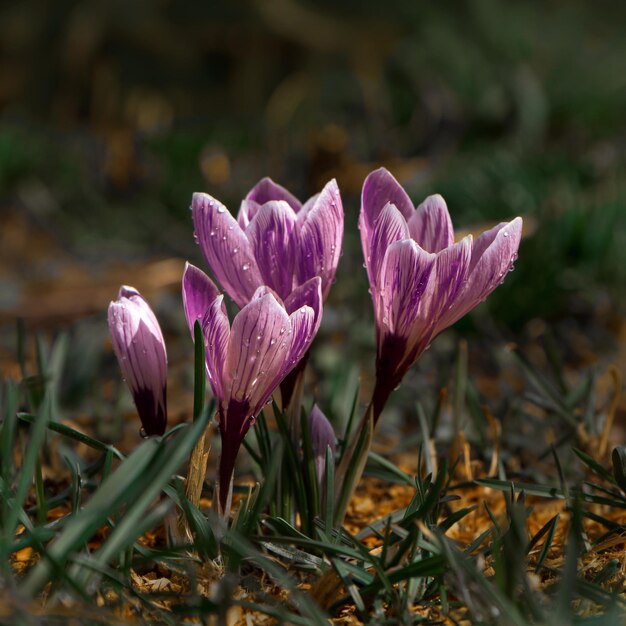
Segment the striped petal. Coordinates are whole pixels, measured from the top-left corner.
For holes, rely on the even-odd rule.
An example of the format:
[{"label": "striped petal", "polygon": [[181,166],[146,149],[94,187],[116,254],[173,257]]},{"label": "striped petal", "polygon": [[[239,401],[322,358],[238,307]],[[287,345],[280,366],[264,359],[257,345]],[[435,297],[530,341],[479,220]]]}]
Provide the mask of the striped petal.
[{"label": "striped petal", "polygon": [[265,177],[258,182],[250,191],[246,196],[246,200],[252,200],[258,204],[262,205],[270,201],[286,201],[296,213],[301,209],[301,203],[293,194],[283,187],[275,182],[269,177]]},{"label": "striped petal", "polygon": [[219,291],[211,279],[201,270],[190,263],[186,262],[182,282],[182,293],[183,303],[187,324],[193,340],[194,336],[194,325],[196,321],[202,322],[205,314],[210,305],[219,294]]},{"label": "striped petal", "polygon": [[262,280],[263,284],[270,286],[284,299],[292,291],[294,261],[293,246],[293,233],[297,216],[286,201],[269,201],[261,206],[254,216],[245,232],[251,245]]},{"label": "striped petal", "polygon": [[192,214],[197,240],[213,273],[222,287],[239,306],[243,307],[249,300],[258,286],[263,282],[254,256],[251,244],[238,223],[220,202],[205,193],[194,193],[192,203]]},{"label": "striped petal", "polygon": [[233,322],[226,361],[226,373],[227,387],[225,394],[227,401],[247,404],[249,416],[256,415],[275,388],[274,381],[277,380],[289,353],[289,336],[290,322],[286,311],[270,293],[254,299],[239,312]]},{"label": "striped petal", "polygon": [[438,194],[427,197],[418,207],[415,212],[408,221],[408,225],[412,238],[425,250],[429,252],[438,252],[454,244],[454,230],[445,200]]},{"label": "striped petal", "polygon": [[401,337],[408,337],[412,332],[414,321],[418,318],[423,297],[435,262],[436,256],[423,250],[412,240],[400,240],[389,246],[383,264],[381,272],[381,309],[380,314],[382,318],[377,320],[377,324],[385,331]]},{"label": "striped petal", "polygon": [[218,295],[209,305],[202,319],[202,325],[205,342],[205,355],[207,374],[214,395],[219,401],[223,401],[225,397],[225,365],[228,351],[230,336],[230,327],[223,295]]},{"label": "striped petal", "polygon": [[452,304],[439,321],[436,332],[438,333],[458,320],[485,299],[506,277],[507,272],[511,270],[517,255],[522,233],[522,219],[518,217],[507,223],[502,223],[480,235],[474,243],[468,275],[463,287]]},{"label": "striped petal", "polygon": [[372,295],[376,305],[378,294],[380,290],[380,274],[382,263],[388,247],[396,241],[404,239],[409,239],[409,232],[405,218],[393,204],[389,203],[383,208],[376,221],[370,242],[370,255],[366,259],[366,266],[369,280],[372,290]]},{"label": "striped petal", "polygon": [[335,179],[327,183],[310,208],[305,212],[298,216],[298,242],[296,264],[296,273],[297,283],[301,284],[315,276],[320,276],[322,280],[322,295],[325,300],[334,281],[340,256],[343,236],[344,220],[343,208],[340,193]]},{"label": "striped petal", "polygon": [[368,175],[363,184],[361,200],[361,208],[359,218],[359,227],[364,255],[366,259],[370,256],[371,239],[377,218],[388,203],[394,204],[407,221],[414,212],[414,205],[403,188],[387,169],[379,168]]},{"label": "striped petal", "polygon": [[248,226],[255,215],[258,211],[260,209],[261,205],[254,201],[250,200],[244,199],[241,203],[239,211],[237,216],[237,220],[240,226],[244,231]]}]

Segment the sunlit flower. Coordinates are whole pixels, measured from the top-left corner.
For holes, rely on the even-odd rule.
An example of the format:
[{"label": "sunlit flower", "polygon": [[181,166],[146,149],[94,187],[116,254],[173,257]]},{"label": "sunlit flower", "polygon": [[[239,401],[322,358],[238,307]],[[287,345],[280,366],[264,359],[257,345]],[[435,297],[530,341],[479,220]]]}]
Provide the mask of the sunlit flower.
[{"label": "sunlit flower", "polygon": [[167,421],[166,390],[167,357],[163,336],[156,317],[147,303],[137,290],[128,286],[121,286],[117,300],[110,303],[108,311],[108,321],[112,344],[123,374],[131,392],[146,435],[162,435],[165,431]]},{"label": "sunlit flower", "polygon": [[[319,327],[322,311],[321,282],[319,277],[312,278],[291,292],[284,301],[268,287],[262,286],[256,289],[250,300],[235,317],[231,328],[222,295],[215,296],[217,289],[210,279],[198,268],[187,263],[183,279],[183,298],[187,320],[191,330],[196,319],[201,319],[206,351],[206,363],[210,385],[218,403],[219,426],[222,444],[219,472],[219,500],[222,511],[226,510],[235,460],[244,436],[275,389],[308,349]],[[200,310],[207,304],[205,311]]]},{"label": "sunlit flower", "polygon": [[401,381],[405,373],[436,336],[484,300],[504,279],[516,259],[521,236],[522,220],[518,217],[510,222],[502,223],[483,233],[474,242],[471,234],[455,244],[453,227],[445,201],[438,195],[430,196],[416,208],[395,178],[386,169],[382,168],[369,174],[363,185],[359,226],[376,319],[377,339],[376,383],[373,401],[374,415],[376,421],[390,393]]},{"label": "sunlit flower", "polygon": [[248,194],[242,203],[236,220],[221,202],[204,193],[195,193],[191,202],[196,238],[213,273],[222,287],[241,308],[250,301],[259,286],[269,286],[283,301],[299,286],[316,276],[320,276],[322,297],[326,298],[334,279],[341,251],[343,232],[343,210],[340,194],[335,179],[328,182],[321,192],[311,198],[303,205],[288,191],[268,178],[263,178]]}]

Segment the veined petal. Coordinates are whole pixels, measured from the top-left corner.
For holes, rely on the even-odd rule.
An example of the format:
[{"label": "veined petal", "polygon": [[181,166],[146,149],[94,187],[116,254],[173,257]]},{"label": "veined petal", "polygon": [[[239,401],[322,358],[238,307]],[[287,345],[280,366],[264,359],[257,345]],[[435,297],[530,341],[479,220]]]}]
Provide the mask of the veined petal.
[{"label": "veined petal", "polygon": [[225,388],[224,381],[227,374],[226,365],[230,336],[230,327],[223,295],[218,295],[208,306],[202,320],[202,326],[205,343],[205,358],[208,377],[214,396],[222,403],[225,398]]},{"label": "veined petal", "polygon": [[317,315],[313,308],[305,305],[296,310],[289,316],[291,333],[289,337],[291,341],[289,348],[289,352],[280,375],[280,381],[293,369],[308,350],[319,328],[319,324],[321,319],[321,315]]},{"label": "veined petal", "polygon": [[248,403],[250,415],[255,415],[274,390],[278,376],[288,355],[290,322],[286,311],[270,293],[250,302],[235,317],[231,331],[226,366],[227,385],[226,394],[230,402]]},{"label": "veined petal", "polygon": [[419,314],[414,321],[408,343],[412,348],[416,357],[429,345],[435,334],[438,322],[442,316],[455,301],[465,284],[469,271],[473,237],[469,235],[459,242],[437,253],[432,269],[425,293],[423,294]]},{"label": "veined petal", "polygon": [[485,299],[504,279],[516,259],[522,232],[522,219],[518,217],[508,223],[502,223],[479,236],[474,244],[467,278],[462,289],[450,307],[444,314],[439,322],[436,331],[438,333],[458,320]]},{"label": "veined petal", "polygon": [[322,308],[321,279],[317,276],[307,281],[293,290],[291,294],[285,300],[285,308],[288,314],[290,315],[303,306],[309,306],[315,311],[315,322],[318,326],[321,320]]},{"label": "veined petal", "polygon": [[321,193],[316,193],[304,202],[304,203],[300,209],[297,213],[298,219],[299,222],[303,222],[307,215],[310,209],[314,206],[318,199]]},{"label": "veined petal", "polygon": [[408,225],[412,238],[425,250],[429,252],[438,252],[454,244],[454,230],[447,206],[442,196],[437,194],[427,197],[419,206],[409,220]]},{"label": "veined petal", "polygon": [[252,200],[261,205],[267,202],[281,200],[287,202],[296,213],[301,209],[301,202],[290,192],[280,185],[276,183],[269,177],[265,177],[258,182],[250,191],[246,196],[246,200]]},{"label": "veined petal", "polygon": [[136,290],[124,286],[120,291],[120,296],[116,302],[111,302],[108,311],[108,321],[112,344],[123,374],[130,389],[145,432],[149,435],[160,435],[164,433],[167,419],[166,398],[166,380],[167,358],[164,340],[156,318],[149,306]]},{"label": "veined petal", "polygon": [[211,303],[219,295],[219,291],[211,279],[201,270],[195,266],[187,262],[185,266],[182,282],[182,293],[183,303],[186,319],[193,340],[194,337],[194,325],[196,321],[202,322],[205,314]]},{"label": "veined petal", "polygon": [[194,225],[198,242],[213,273],[222,287],[241,308],[246,304],[258,286],[263,282],[249,241],[237,222],[221,203],[210,196],[202,193],[193,193],[192,212]]},{"label": "veined petal", "polygon": [[163,336],[157,318],[145,299],[141,295],[138,290],[130,286],[124,285],[120,287],[118,294],[118,301],[123,298],[128,299],[137,309],[137,315],[135,319],[140,319],[145,323],[156,338],[164,344]]},{"label": "veined petal", "polygon": [[288,203],[282,201],[269,201],[262,205],[254,216],[245,233],[251,245],[263,283],[272,287],[283,299],[291,292],[293,280],[293,270],[294,260],[292,236],[295,227],[296,215]]},{"label": "veined petal", "polygon": [[296,273],[297,281],[300,285],[315,276],[320,276],[322,280],[322,295],[325,300],[334,280],[340,256],[343,236],[344,219],[343,208],[340,193],[335,179],[327,183],[302,221],[298,218],[298,242],[296,264]]},{"label": "veined petal", "polygon": [[389,245],[382,265],[381,274],[381,311],[382,319],[377,320],[378,325],[382,324],[384,330],[402,337],[408,337],[415,321],[418,317],[423,296],[428,284],[436,256],[423,250],[412,240],[401,240]]},{"label": "veined petal", "polygon": [[262,206],[253,200],[245,199],[241,203],[239,211],[237,216],[237,220],[241,228],[245,231],[251,221],[260,208]]},{"label": "veined petal", "polygon": [[372,290],[372,295],[376,304],[377,295],[380,290],[380,272],[383,260],[388,247],[396,241],[410,238],[408,227],[405,219],[398,209],[392,203],[387,203],[376,220],[371,239],[370,256],[366,258],[366,264],[369,280]]},{"label": "veined petal", "polygon": [[388,170],[380,168],[370,173],[365,179],[362,190],[361,205],[359,220],[360,233],[364,256],[366,260],[371,254],[371,239],[377,218],[388,202],[394,205],[408,222],[414,212],[414,205],[403,188]]}]

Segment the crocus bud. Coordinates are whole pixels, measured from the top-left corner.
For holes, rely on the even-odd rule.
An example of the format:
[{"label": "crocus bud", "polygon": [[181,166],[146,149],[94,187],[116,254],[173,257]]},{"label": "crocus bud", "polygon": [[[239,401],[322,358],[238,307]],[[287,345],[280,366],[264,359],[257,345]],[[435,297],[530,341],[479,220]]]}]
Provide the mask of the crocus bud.
[{"label": "crocus bud", "polygon": [[329,448],[334,452],[336,443],[336,439],[333,427],[325,415],[315,403],[309,416],[309,429],[310,433],[312,450],[314,457],[316,468],[317,477],[322,491],[324,490],[326,470],[326,459],[327,449]]},{"label": "crocus bud", "polygon": [[335,180],[329,181],[321,192],[302,204],[288,191],[268,178],[263,178],[248,194],[242,203],[236,220],[221,202],[204,193],[194,193],[192,201],[192,213],[197,240],[216,279],[233,300],[241,307],[250,301],[259,286],[269,286],[281,299],[286,300],[292,291],[314,277],[320,276],[322,297],[326,298],[333,282],[341,252],[344,218],[340,194]]},{"label": "crocus bud", "polygon": [[[244,437],[259,412],[283,379],[297,364],[308,349],[319,327],[322,311],[321,280],[316,276],[295,289],[284,302],[270,288],[263,286],[258,288],[251,299],[234,318],[231,328],[224,303],[224,295],[219,295],[212,300],[203,316],[202,325],[206,349],[206,363],[209,382],[218,404],[219,427],[222,443],[219,471],[219,499],[221,510],[225,515],[235,460]],[[196,318],[196,303],[209,301],[215,287],[210,279],[197,268],[188,263],[183,278],[183,290],[187,292],[183,299],[186,309],[186,317],[190,325]]]},{"label": "crocus bud", "polygon": [[482,234],[474,242],[471,235],[455,243],[453,227],[445,201],[438,195],[430,196],[416,208],[402,187],[388,171],[382,168],[368,175],[363,186],[359,225],[376,318],[377,348],[376,381],[373,399],[374,421],[378,419],[389,394],[401,381],[405,373],[436,336],[484,300],[504,279],[516,259],[522,231],[522,219],[518,217],[507,223],[502,223]]},{"label": "crocus bud", "polygon": [[113,347],[125,379],[131,392],[146,435],[162,435],[165,431],[167,420],[166,397],[166,382],[167,360],[165,344],[159,324],[150,307],[136,289],[122,285],[116,301],[110,303],[108,311],[109,329]]}]

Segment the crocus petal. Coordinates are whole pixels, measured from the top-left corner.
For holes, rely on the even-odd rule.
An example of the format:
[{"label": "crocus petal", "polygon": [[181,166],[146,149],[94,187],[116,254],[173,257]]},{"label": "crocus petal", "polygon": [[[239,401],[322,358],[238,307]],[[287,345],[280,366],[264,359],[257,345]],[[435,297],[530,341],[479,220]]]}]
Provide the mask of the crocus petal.
[{"label": "crocus petal", "polygon": [[380,168],[368,174],[363,184],[361,200],[361,209],[359,217],[359,227],[364,255],[367,260],[371,253],[370,247],[373,231],[377,219],[381,212],[388,203],[394,204],[408,222],[414,211],[414,205],[403,188],[388,170]]},{"label": "crocus petal", "polygon": [[108,311],[108,321],[112,344],[124,377],[129,386],[146,435],[160,435],[164,433],[167,420],[166,397],[166,381],[167,359],[165,345],[161,331],[155,316],[149,306],[136,290],[124,286],[120,291],[120,296],[116,302],[111,302]]},{"label": "crocus petal", "polygon": [[205,339],[205,358],[208,377],[214,396],[219,399],[223,399],[225,394],[224,383],[224,377],[225,365],[228,352],[230,333],[230,327],[223,295],[219,295],[209,305],[202,319],[203,334]]},{"label": "crocus petal", "polygon": [[309,428],[311,440],[311,445],[316,467],[317,478],[322,488],[324,483],[326,464],[326,453],[328,448],[334,451],[336,443],[336,439],[333,427],[325,415],[315,403],[309,416]]},{"label": "crocus petal", "polygon": [[239,211],[237,216],[237,220],[242,230],[245,230],[255,215],[262,206],[253,200],[244,199],[241,203]]},{"label": "crocus petal", "polygon": [[289,347],[289,352],[280,375],[281,379],[285,377],[297,364],[309,348],[317,332],[321,315],[317,315],[313,308],[306,306],[302,306],[289,316],[291,333],[290,335],[291,343]]},{"label": "crocus petal", "polygon": [[430,343],[434,335],[437,324],[443,313],[448,309],[458,296],[464,286],[469,270],[472,246],[472,238],[470,234],[459,242],[443,250],[436,255],[426,289],[422,297],[419,313],[414,320],[409,338],[407,343],[410,348],[410,359],[415,360]]},{"label": "crocus petal", "polygon": [[293,279],[293,269],[294,261],[292,236],[297,216],[286,201],[269,201],[262,205],[255,215],[246,231],[246,235],[251,245],[263,283],[272,287],[283,299],[291,292]]},{"label": "crocus petal", "polygon": [[425,250],[429,252],[437,252],[454,244],[454,233],[452,223],[447,206],[444,200],[439,194],[428,196],[418,207],[415,212],[408,221],[408,225],[412,238]]},{"label": "crocus petal", "polygon": [[186,262],[182,282],[182,292],[183,304],[187,323],[193,340],[194,336],[194,325],[197,320],[201,323],[209,306],[215,299],[219,295],[219,291],[211,279],[201,270],[190,263]]},{"label": "crocus petal", "polygon": [[436,256],[423,250],[412,240],[401,240],[390,245],[385,256],[381,271],[381,309],[382,319],[377,320],[378,327],[382,324],[383,330],[398,336],[406,337],[410,334],[414,321],[418,316],[421,302],[429,280]]},{"label": "crocus petal", "polygon": [[300,210],[301,204],[299,200],[285,188],[274,182],[270,177],[265,177],[258,182],[250,191],[246,196],[246,200],[252,200],[261,205],[271,201],[281,200],[287,202],[296,213]]},{"label": "crocus petal", "polygon": [[406,220],[394,204],[388,203],[383,209],[376,220],[372,235],[370,242],[370,255],[366,259],[366,266],[369,280],[372,290],[372,295],[376,305],[380,284],[380,272],[383,260],[388,247],[396,241],[410,238]]},{"label": "crocus petal", "polygon": [[291,294],[286,298],[284,303],[286,311],[290,315],[303,306],[309,306],[315,311],[315,322],[319,327],[319,321],[321,321],[322,307],[321,280],[319,276],[312,278],[293,290]]},{"label": "crocus petal", "polygon": [[221,203],[210,196],[202,193],[193,193],[192,214],[197,240],[213,273],[223,288],[241,308],[246,304],[258,286],[263,283],[249,240],[237,222]]},{"label": "crocus petal", "polygon": [[462,289],[448,310],[444,313],[437,326],[436,333],[440,332],[458,320],[485,299],[504,279],[516,259],[522,232],[522,219],[518,217],[508,223],[502,223],[490,230],[480,235],[474,243],[468,276]]},{"label": "crocus petal", "polygon": [[256,415],[275,387],[274,381],[278,378],[288,354],[288,332],[290,328],[289,318],[285,310],[270,293],[260,298],[253,300],[238,313],[234,320],[230,336],[228,351],[225,367],[225,375],[229,389],[224,390],[228,402],[235,401],[249,405],[249,416]]},{"label": "crocus petal", "polygon": [[325,300],[334,280],[341,252],[344,219],[342,202],[336,181],[334,179],[328,182],[315,201],[313,205],[306,213],[303,218],[298,217],[298,242],[296,264],[296,273],[297,281],[300,285],[315,276],[320,276],[322,280],[322,293]]}]

